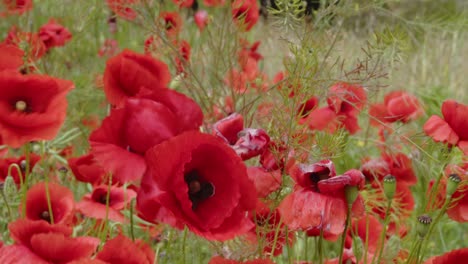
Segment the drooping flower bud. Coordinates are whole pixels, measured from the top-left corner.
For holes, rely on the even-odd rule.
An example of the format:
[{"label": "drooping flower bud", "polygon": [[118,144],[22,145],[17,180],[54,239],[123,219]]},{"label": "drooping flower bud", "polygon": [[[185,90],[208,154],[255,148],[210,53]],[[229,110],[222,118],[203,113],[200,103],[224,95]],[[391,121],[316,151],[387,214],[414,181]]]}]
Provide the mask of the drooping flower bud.
[{"label": "drooping flower bud", "polygon": [[428,231],[429,227],[432,222],[432,218],[428,215],[427,214],[423,214],[418,217],[418,221],[419,223],[417,227],[417,231],[419,236],[421,239],[425,237]]},{"label": "drooping flower bud", "polygon": [[446,199],[450,199],[453,194],[457,189],[458,186],[461,181],[461,179],[459,175],[455,173],[449,175],[446,190]]},{"label": "drooping flower bud", "polygon": [[388,198],[386,199],[392,200],[395,194],[396,190],[396,180],[395,176],[388,174],[390,175],[386,175],[383,179],[383,185],[385,196]]}]

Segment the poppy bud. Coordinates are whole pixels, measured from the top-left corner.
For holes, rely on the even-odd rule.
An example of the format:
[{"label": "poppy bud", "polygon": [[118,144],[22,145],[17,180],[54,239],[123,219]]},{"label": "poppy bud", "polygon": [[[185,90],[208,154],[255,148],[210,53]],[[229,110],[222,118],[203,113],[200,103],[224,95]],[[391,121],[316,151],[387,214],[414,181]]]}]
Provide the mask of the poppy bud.
[{"label": "poppy bud", "polygon": [[7,199],[10,200],[10,199],[14,199],[18,193],[18,192],[14,179],[11,175],[10,175],[6,177],[1,187],[0,186],[0,191],[2,191]]},{"label": "poppy bud", "polygon": [[392,200],[395,194],[396,188],[396,180],[395,176],[388,174],[390,175],[386,175],[383,180],[383,185],[385,196],[390,200]]},{"label": "poppy bud", "polygon": [[345,194],[347,203],[350,208],[354,202],[357,198],[359,193],[358,188],[357,186],[353,186],[349,185],[345,187]]},{"label": "poppy bud", "polygon": [[419,225],[418,223],[417,230],[418,234],[421,239],[424,238],[427,233],[428,230],[430,225],[432,222],[432,218],[428,215],[426,214],[424,214],[418,217],[418,219]]},{"label": "poppy bud", "polygon": [[454,173],[449,175],[449,180],[447,184],[446,191],[446,199],[450,199],[453,194],[456,190],[458,186],[461,181],[461,179],[459,175]]}]

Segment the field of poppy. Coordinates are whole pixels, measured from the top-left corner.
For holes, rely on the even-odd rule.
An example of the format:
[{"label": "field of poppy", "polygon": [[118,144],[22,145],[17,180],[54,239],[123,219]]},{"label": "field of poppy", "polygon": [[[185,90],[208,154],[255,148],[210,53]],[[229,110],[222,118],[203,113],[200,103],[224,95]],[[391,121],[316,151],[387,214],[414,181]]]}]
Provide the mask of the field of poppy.
[{"label": "field of poppy", "polygon": [[157,263],[262,264],[354,263],[463,264],[468,260],[468,62],[468,3],[462,0],[410,1],[374,0],[307,1],[207,0],[0,0],[0,263],[147,264]]}]

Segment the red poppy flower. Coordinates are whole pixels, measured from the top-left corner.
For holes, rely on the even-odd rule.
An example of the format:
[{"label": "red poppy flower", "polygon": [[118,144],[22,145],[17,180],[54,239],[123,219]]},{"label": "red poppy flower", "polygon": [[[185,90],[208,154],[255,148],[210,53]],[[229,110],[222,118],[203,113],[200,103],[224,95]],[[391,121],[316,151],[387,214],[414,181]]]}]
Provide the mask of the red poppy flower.
[{"label": "red poppy flower", "polygon": [[76,179],[79,181],[90,183],[94,185],[101,183],[104,179],[106,173],[101,166],[97,162],[92,154],[88,154],[80,157],[72,158],[68,159],[68,163]]},{"label": "red poppy flower", "polygon": [[109,264],[131,263],[146,264],[150,264],[154,263],[154,258],[155,254],[149,245],[140,240],[133,241],[123,235],[119,235],[114,238],[106,242],[102,250],[97,254],[96,259],[104,261]]},{"label": "red poppy flower", "polygon": [[[381,122],[387,123],[391,123],[399,121],[406,123],[419,117],[423,114],[423,111],[419,101],[415,96],[404,91],[394,91],[387,94],[382,104],[376,104],[371,106],[369,112],[370,115],[375,117]],[[376,125],[380,124],[376,121],[371,118],[370,123]]]},{"label": "red poppy flower", "polygon": [[378,218],[377,218],[372,215],[367,215],[353,221],[351,231],[361,239],[364,244],[366,244],[366,240],[368,241],[367,243],[369,252],[378,252],[380,235],[382,231],[383,227]]},{"label": "red poppy flower", "polygon": [[282,180],[281,171],[277,170],[270,172],[261,167],[248,167],[247,169],[249,178],[254,184],[257,191],[258,198],[263,198],[267,196],[271,193],[277,190],[281,187]]},{"label": "red poppy flower", "polygon": [[4,42],[2,43],[15,46],[23,50],[27,56],[27,60],[34,61],[42,57],[45,53],[47,49],[46,49],[45,45],[39,37],[38,34],[27,32],[23,32],[14,26],[10,28],[10,29]]},{"label": "red poppy flower", "polygon": [[39,37],[45,45],[47,49],[54,47],[64,46],[68,42],[72,39],[72,34],[68,30],[68,29],[63,26],[55,21],[54,19],[50,19],[47,24],[40,27],[39,32]]},{"label": "red poppy flower", "polygon": [[214,256],[216,257],[211,258],[208,264],[272,264],[276,263],[269,259],[259,259],[243,261],[239,261],[226,259],[220,256]]},{"label": "red poppy flower", "polygon": [[171,77],[167,65],[162,62],[155,59],[148,55],[139,54],[129,50],[124,50],[123,52],[107,61],[107,65],[104,74],[104,91],[109,102],[117,107],[121,107],[127,98],[136,96],[140,91],[144,87],[153,91],[167,87]]},{"label": "red poppy flower", "polygon": [[394,176],[397,180],[397,184],[405,184],[411,186],[417,183],[417,179],[413,169],[412,162],[410,158],[405,154],[400,152],[398,153],[382,153],[382,158],[378,159],[367,159],[362,162],[361,170],[368,180],[372,182],[381,182],[385,176],[389,174]]},{"label": "red poppy flower", "polygon": [[260,129],[246,128],[238,133],[239,138],[236,143],[232,147],[236,152],[243,160],[247,160],[257,156],[263,153],[267,148],[270,142],[270,138],[264,130]]},{"label": "red poppy flower", "polygon": [[173,3],[178,6],[182,8],[183,7],[187,8],[191,7],[194,1],[195,0],[172,0]]},{"label": "red poppy flower", "polygon": [[50,140],[54,138],[58,132],[65,118],[67,106],[66,93],[73,88],[73,83],[69,81],[54,78],[44,75],[22,75],[6,71],[0,72],[0,133],[5,144],[17,148],[30,141],[39,140]]},{"label": "red poppy flower", "polygon": [[81,201],[76,204],[77,210],[86,216],[97,219],[109,219],[118,222],[124,222],[125,218],[120,212],[121,210],[125,208],[132,199],[136,197],[136,192],[131,189],[125,189],[122,187],[113,186],[109,187],[106,185],[101,185],[94,188],[93,192],[84,196]]},{"label": "red poppy flower", "polygon": [[259,9],[258,4],[256,0],[235,0],[232,4],[232,15],[235,22],[240,26],[242,30],[249,31],[257,22],[259,18]]},{"label": "red poppy flower", "polygon": [[212,134],[217,136],[222,139],[226,141],[228,144],[233,145],[237,142],[238,138],[238,133],[244,129],[244,123],[243,116],[237,113],[232,113],[232,114],[216,122],[213,126],[213,130]]},{"label": "red poppy flower", "polygon": [[13,45],[4,44],[0,44],[0,56],[2,59],[0,62],[0,71],[7,70],[19,71],[20,68],[23,64],[23,60],[24,52],[20,49],[17,47]]},{"label": "red poppy flower", "polygon": [[318,98],[314,96],[312,97],[300,105],[297,110],[297,113],[300,118],[299,124],[300,123],[304,123],[304,122],[311,111],[315,109],[318,106],[319,102]]},{"label": "red poppy flower", "polygon": [[143,178],[137,201],[138,208],[143,217],[152,222],[161,221],[182,229],[184,225],[197,234],[209,239],[222,240],[230,239],[251,229],[253,224],[246,216],[246,212],[255,208],[256,198],[256,193],[254,185],[248,178],[246,168],[242,161],[230,147],[214,136],[193,131],[180,134],[147,151],[146,158],[148,165],[148,169]]},{"label": "red poppy flower", "polygon": [[465,184],[468,182],[468,178],[466,176],[464,182],[464,184],[461,184],[457,190],[452,196],[452,200],[454,201],[447,210],[447,214],[452,220],[463,223],[468,221],[468,184]]},{"label": "red poppy flower", "polygon": [[198,10],[194,15],[194,19],[195,23],[199,29],[200,32],[202,32],[207,25],[208,23],[208,12],[205,10]]},{"label": "red poppy flower", "polygon": [[433,115],[427,120],[423,128],[426,135],[432,137],[434,141],[448,144],[449,146],[456,145],[463,151],[465,155],[468,155],[468,122],[466,122],[466,117],[468,114],[468,106],[457,102],[453,100],[445,100],[442,105],[442,114],[445,119],[441,119],[439,116]]},{"label": "red poppy flower", "polygon": [[191,49],[190,45],[187,41],[183,40],[179,41],[174,44],[178,47],[178,53],[175,57],[176,68],[177,70],[177,74],[180,74],[185,72],[184,68],[189,64],[190,59]]},{"label": "red poppy flower", "polygon": [[426,264],[457,264],[466,262],[468,258],[468,248],[460,248],[462,249],[453,250],[444,254],[444,255],[439,256],[428,259],[425,263]]},{"label": "red poppy flower", "polygon": [[102,45],[98,52],[98,56],[101,57],[111,57],[116,55],[119,49],[117,40],[111,39],[106,39]]},{"label": "red poppy flower", "polygon": [[[26,157],[22,156],[18,158],[10,158],[0,159],[0,182],[3,182],[6,178],[9,175],[13,177],[14,181],[17,185],[20,185],[21,181],[22,180],[24,181],[24,177],[26,170],[27,164]],[[35,154],[31,154],[29,158],[30,162],[29,169],[29,173],[31,172],[35,165],[40,159],[41,157]],[[16,170],[13,166],[12,169],[11,167],[10,174],[8,173],[9,169],[13,164],[17,164],[19,166],[21,174],[23,178],[23,179],[21,179],[20,178],[20,174],[17,169]]]},{"label": "red poppy flower", "polygon": [[159,16],[163,23],[163,25],[166,31],[166,34],[171,37],[178,35],[182,28],[183,24],[182,18],[180,16],[178,12],[161,12]]},{"label": "red poppy flower", "polygon": [[20,15],[33,8],[33,1],[31,0],[4,0],[2,1],[6,8],[9,14],[16,14]]},{"label": "red poppy flower", "polygon": [[74,208],[74,200],[73,193],[68,188],[52,182],[48,183],[41,182],[30,188],[26,194],[26,218],[32,220],[44,220],[50,223],[55,224],[67,223],[71,219]]},{"label": "red poppy flower", "polygon": [[132,20],[136,18],[137,14],[135,10],[133,8],[135,5],[139,3],[139,0],[106,0],[108,7],[115,13],[122,18],[129,20]]}]

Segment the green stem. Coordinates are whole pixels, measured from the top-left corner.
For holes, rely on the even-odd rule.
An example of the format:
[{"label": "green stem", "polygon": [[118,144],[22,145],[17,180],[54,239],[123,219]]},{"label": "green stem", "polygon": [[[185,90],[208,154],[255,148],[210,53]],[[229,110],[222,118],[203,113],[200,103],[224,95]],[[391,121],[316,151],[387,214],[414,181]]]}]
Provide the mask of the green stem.
[{"label": "green stem", "polygon": [[338,263],[342,263],[345,242],[348,228],[350,224],[351,220],[351,212],[352,204],[348,204],[346,221],[344,230],[342,236],[340,247],[340,252],[339,259]]},{"label": "green stem", "polygon": [[[390,220],[390,214],[391,204],[392,200],[389,200],[388,203],[386,210],[385,215],[384,225],[382,231],[380,235],[378,247],[379,251],[377,257],[377,263],[380,263],[381,257],[383,252],[385,239],[386,231],[388,225]],[[373,261],[371,262],[374,262],[374,258]]]},{"label": "green stem", "polygon": [[184,229],[183,235],[182,252],[183,261],[181,262],[185,264],[186,262],[186,239],[188,230],[186,226]]},{"label": "green stem", "polygon": [[320,235],[318,241],[318,252],[319,264],[323,264],[323,229],[324,228],[320,229]]},{"label": "green stem", "polygon": [[132,199],[130,202],[130,234],[133,242],[134,240],[135,242],[134,227],[134,222],[133,213],[134,203],[135,199]]}]

